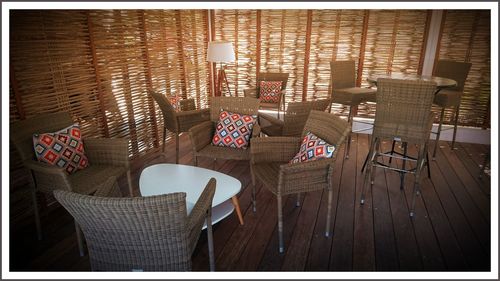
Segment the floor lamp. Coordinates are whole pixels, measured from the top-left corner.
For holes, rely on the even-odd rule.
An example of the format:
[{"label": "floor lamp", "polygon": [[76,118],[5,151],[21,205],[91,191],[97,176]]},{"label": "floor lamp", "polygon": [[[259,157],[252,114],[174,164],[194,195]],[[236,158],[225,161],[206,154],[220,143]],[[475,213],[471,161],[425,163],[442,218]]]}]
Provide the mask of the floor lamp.
[{"label": "floor lamp", "polygon": [[207,57],[207,61],[215,63],[220,63],[220,65],[216,78],[217,81],[215,85],[215,96],[219,96],[222,94],[223,84],[225,82],[229,96],[231,96],[231,94],[225,71],[225,66],[221,63],[234,62],[235,60],[235,55],[233,45],[231,42],[223,41],[212,41],[208,43]]}]

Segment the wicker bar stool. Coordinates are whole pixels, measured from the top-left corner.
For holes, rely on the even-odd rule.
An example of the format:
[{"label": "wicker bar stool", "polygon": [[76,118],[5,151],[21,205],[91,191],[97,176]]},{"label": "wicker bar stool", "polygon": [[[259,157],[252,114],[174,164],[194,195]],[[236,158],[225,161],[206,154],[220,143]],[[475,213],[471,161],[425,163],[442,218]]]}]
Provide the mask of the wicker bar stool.
[{"label": "wicker bar stool", "polygon": [[[354,115],[354,110],[359,104],[370,101],[375,103],[377,90],[376,89],[356,87],[356,81],[355,62],[351,60],[346,61],[330,61],[331,73],[330,83],[331,81],[330,95],[333,103],[337,103],[349,106],[348,122],[352,127]],[[345,158],[349,158],[349,153],[351,140],[351,136],[349,133],[345,154]],[[330,106],[329,112],[331,112],[331,104]]]},{"label": "wicker bar stool", "polygon": [[54,196],[61,204],[75,219],[81,227],[87,242],[91,267],[92,271],[186,271],[191,270],[191,257],[199,238],[205,220],[207,224],[210,270],[215,270],[211,218],[212,202],[216,187],[216,181],[213,177],[207,184],[190,213],[187,215],[186,202],[186,193],[182,192],[147,197],[121,198],[90,196],[60,190],[54,191]]},{"label": "wicker bar stool", "polygon": [[[365,185],[369,182],[371,187],[374,183],[375,174],[373,170],[376,167],[385,168],[399,172],[403,177],[405,173],[411,173],[415,174],[415,180],[412,201],[410,209],[410,216],[414,216],[415,197],[419,192],[421,177],[421,173],[424,165],[428,165],[428,158],[426,157],[428,149],[429,137],[433,122],[433,114],[431,110],[436,84],[432,82],[413,80],[387,79],[380,78],[377,82],[378,89],[377,94],[377,101],[374,128],[369,153],[369,159],[364,183],[362,187],[361,200],[362,205],[365,201],[365,196],[364,191]],[[385,153],[381,152],[380,145],[383,139],[393,140],[396,139],[406,144],[414,144],[418,146],[418,156],[414,158]],[[416,168],[412,169],[406,169],[404,165],[402,169],[382,164],[377,161],[379,156],[402,159],[404,164],[407,161],[416,162]]]},{"label": "wicker bar stool", "polygon": [[[263,113],[259,113],[259,123],[261,126],[261,132],[269,136],[301,136],[305,124],[311,110],[325,111],[331,103],[331,99],[319,99],[313,101],[295,102],[289,103],[285,114],[283,120],[274,117],[268,114]],[[268,126],[263,126],[267,122],[271,124]]]},{"label": "wicker bar stool", "polygon": [[433,102],[441,108],[438,130],[433,134],[436,134],[436,138],[435,145],[432,156],[434,160],[436,154],[437,148],[439,145],[439,141],[442,129],[442,125],[445,113],[445,108],[449,107],[453,107],[454,117],[453,123],[454,127],[452,142],[452,149],[454,149],[456,137],[459,113],[461,98],[466,80],[471,67],[471,63],[451,61],[452,60],[439,60],[434,71],[434,76],[442,77],[452,79],[457,82],[457,86],[453,88],[440,90],[435,96]]}]

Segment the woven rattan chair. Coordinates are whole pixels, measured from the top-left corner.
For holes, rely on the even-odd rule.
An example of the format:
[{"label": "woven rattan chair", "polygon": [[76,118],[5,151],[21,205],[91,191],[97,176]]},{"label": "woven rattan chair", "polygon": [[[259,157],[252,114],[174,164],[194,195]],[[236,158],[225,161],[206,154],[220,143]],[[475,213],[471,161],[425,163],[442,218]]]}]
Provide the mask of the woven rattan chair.
[{"label": "woven rattan chair", "polygon": [[441,109],[438,129],[436,133],[436,141],[432,157],[435,158],[437,148],[439,145],[439,141],[441,133],[443,120],[445,115],[445,108],[453,107],[454,117],[453,123],[454,127],[453,129],[452,148],[453,149],[455,145],[461,97],[463,93],[465,82],[471,67],[471,63],[451,61],[449,60],[439,60],[434,71],[434,76],[442,77],[452,79],[457,82],[457,87],[441,90],[434,96],[434,104],[438,105]]},{"label": "woven rattan chair", "polygon": [[[369,159],[361,196],[361,204],[364,204],[365,199],[364,190],[365,185],[369,182],[371,187],[374,183],[375,167],[385,168],[399,172],[402,177],[407,173],[415,173],[415,178],[413,196],[410,211],[410,216],[414,215],[415,198],[418,192],[421,179],[421,173],[424,165],[428,165],[428,157],[426,157],[428,149],[429,137],[433,122],[433,115],[431,111],[432,102],[436,86],[435,82],[423,81],[415,81],[395,79],[378,79],[377,82],[378,89],[376,111],[374,126],[368,159]],[[384,138],[391,141],[395,139],[401,141],[404,145],[413,144],[418,147],[418,154],[416,158],[406,157],[401,157],[381,152],[381,143]],[[377,161],[379,156],[382,156],[403,158],[403,166],[401,169],[383,164]],[[405,165],[406,161],[411,161],[416,162],[416,168],[410,169],[406,169]]]},{"label": "woven rattan chair", "polygon": [[182,192],[149,197],[119,198],[88,196],[66,191],[55,191],[54,196],[71,214],[81,227],[87,242],[91,267],[93,271],[186,271],[191,269],[191,257],[200,235],[204,222],[207,221],[207,231],[209,251],[210,269],[215,270],[213,247],[211,213],[211,207],[216,185],[215,179],[211,178],[189,215],[186,209],[186,194]]},{"label": "woven rattan chair", "polygon": [[[101,139],[87,138],[83,139],[85,150],[89,163],[89,167],[71,174],[67,174],[65,170],[61,168],[36,161],[33,145],[33,133],[41,133],[54,132],[69,126],[74,123],[69,113],[65,112],[45,114],[11,124],[11,128],[10,139],[16,148],[25,167],[31,171],[32,200],[33,200],[35,219],[38,237],[41,241],[42,235],[36,192],[40,192],[51,195],[54,190],[67,190],[82,194],[92,194],[103,185],[108,178],[121,176],[126,171],[130,195],[132,196],[132,186],[129,167],[128,146],[128,139]],[[83,247],[79,239],[80,253],[83,256]]]},{"label": "woven rattan chair", "polygon": [[[321,100],[289,103],[286,111],[284,115],[284,120],[278,119],[266,113],[259,113],[259,123],[261,126],[261,132],[269,136],[294,136],[298,137],[301,136],[304,126],[311,110],[325,111],[331,103],[331,99],[319,99]],[[270,124],[269,126],[263,126],[266,122]]]},{"label": "woven rattan chair", "polygon": [[179,136],[181,133],[188,132],[190,128],[205,121],[209,120],[209,109],[205,109],[195,110],[194,99],[189,99],[181,100],[180,105],[181,111],[176,111],[166,96],[152,90],[148,90],[149,93],[160,107],[164,119],[163,140],[163,144],[162,151],[165,152],[167,130],[175,134],[176,150],[176,164],[179,163]]},{"label": "woven rattan chair", "polygon": [[278,113],[278,119],[280,116],[280,112],[285,110],[285,101],[286,87],[289,75],[288,73],[259,73],[257,76],[257,83],[255,88],[248,89],[244,89],[244,96],[246,97],[259,98],[260,88],[260,81],[282,81],[281,88],[282,92],[279,99],[278,103],[263,103],[265,102],[260,103],[260,108],[267,109],[277,109]]},{"label": "woven rattan chair", "polygon": [[[334,61],[330,62],[331,71],[330,88],[331,93],[330,95],[332,102],[349,106],[348,123],[352,126],[354,115],[354,110],[359,104],[367,102],[376,102],[376,94],[377,90],[375,89],[356,87],[356,77],[355,62],[350,60],[348,61]],[[348,136],[345,154],[345,158],[349,158],[349,154],[351,141],[351,135]],[[331,105],[329,111],[331,113]]]},{"label": "woven rattan chair", "polygon": [[[250,160],[250,149],[238,149],[226,147],[215,146],[211,144],[213,136],[215,132],[215,127],[218,121],[221,110],[225,110],[236,113],[251,115],[258,115],[258,110],[260,101],[258,99],[246,97],[211,97],[210,104],[210,121],[206,121],[195,126],[189,130],[190,137],[193,148],[193,155],[194,165],[198,167],[198,157],[202,156],[214,159],[214,167],[217,158],[237,160]],[[243,217],[239,205],[237,197],[234,197],[233,200],[240,224],[244,225]],[[260,133],[260,126],[255,123],[252,133],[252,138],[258,137]]]},{"label": "woven rattan chair", "polygon": [[[331,158],[299,163],[290,164],[289,161],[296,155],[299,150],[302,138],[298,137],[268,137],[251,139],[251,169],[253,188],[252,198],[253,202],[253,210],[256,211],[255,185],[257,180],[261,181],[265,187],[277,196],[278,214],[279,253],[284,253],[283,229],[282,196],[292,194],[298,194],[306,192],[324,189],[328,190],[328,206],[325,236],[329,237],[330,231],[331,205],[333,193],[332,184],[334,163],[337,157],[337,153]],[[337,151],[350,132],[350,125],[338,117],[329,113],[312,110],[303,131],[302,137],[309,131],[329,143],[335,145]]]}]

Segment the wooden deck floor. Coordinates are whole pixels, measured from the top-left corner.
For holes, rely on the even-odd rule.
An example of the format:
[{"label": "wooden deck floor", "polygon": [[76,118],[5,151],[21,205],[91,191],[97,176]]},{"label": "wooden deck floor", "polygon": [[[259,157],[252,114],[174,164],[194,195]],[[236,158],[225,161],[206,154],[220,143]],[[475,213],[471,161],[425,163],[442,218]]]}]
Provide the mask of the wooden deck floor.
[{"label": "wooden deck floor", "polygon": [[[240,226],[235,213],[214,226],[214,239],[217,271],[459,271],[490,271],[490,176],[478,177],[485,152],[489,151],[489,146],[460,143],[456,151],[451,151],[448,143],[442,142],[435,161],[431,161],[432,179],[424,177],[421,196],[417,198],[416,215],[412,220],[408,215],[413,179],[409,174],[402,192],[399,187],[399,175],[394,172],[378,169],[374,188],[368,191],[366,204],[360,207],[359,200],[363,175],[360,170],[367,153],[369,135],[354,134],[349,160],[336,161],[332,220],[333,236],[324,238],[327,192],[312,192],[301,197],[301,207],[295,207],[295,195],[284,198],[284,225],[285,253],[280,255],[278,250],[276,198],[259,184],[257,188],[257,212],[253,212],[251,206],[251,182],[248,162],[217,160],[216,169],[240,179],[243,187],[239,197],[246,224]],[[79,258],[72,218],[62,207],[55,203],[45,208],[42,214],[43,240],[37,242],[34,223],[31,216],[11,224],[11,271],[90,271],[88,256]],[[169,142],[166,155],[155,153],[135,161],[133,173],[136,195],[139,195],[138,180],[142,168],[155,163],[174,162],[173,144]],[[193,270],[198,271],[208,270],[206,235],[204,232],[193,255]],[[181,139],[181,164],[192,164],[190,142],[185,134]],[[200,166],[212,168],[212,159],[200,159]],[[126,195],[125,181],[121,178],[120,184]]]}]

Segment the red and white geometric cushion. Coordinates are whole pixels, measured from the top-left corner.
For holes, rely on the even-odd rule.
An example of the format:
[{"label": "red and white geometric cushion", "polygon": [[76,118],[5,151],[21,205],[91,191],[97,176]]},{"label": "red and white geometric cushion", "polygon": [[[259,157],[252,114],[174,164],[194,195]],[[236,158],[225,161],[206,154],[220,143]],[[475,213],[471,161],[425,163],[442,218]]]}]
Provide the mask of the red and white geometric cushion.
[{"label": "red and white geometric cushion", "polygon": [[296,163],[303,162],[312,161],[325,158],[332,158],[335,150],[335,146],[329,144],[322,139],[310,132],[308,132],[304,137],[299,151],[292,159],[289,163]]},{"label": "red and white geometric cushion", "polygon": [[180,111],[180,99],[181,101],[180,97],[176,96],[170,96],[169,99],[170,104],[171,104],[175,111]]},{"label": "red and white geometric cushion", "polygon": [[280,98],[281,93],[282,81],[260,81],[260,89],[259,98],[261,102],[268,103],[278,103]]},{"label": "red and white geometric cushion", "polygon": [[229,112],[227,111],[221,111],[214,135],[212,141],[212,145],[226,147],[237,148],[241,148],[245,149],[248,147],[253,128],[257,120],[257,116],[247,115]]},{"label": "red and white geometric cushion", "polygon": [[84,147],[81,134],[81,131],[78,124],[74,124],[57,132],[50,133],[34,134],[33,137],[33,141],[36,158],[40,162],[58,166],[65,169],[68,174],[71,174],[88,166],[88,160],[84,153]]}]

